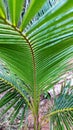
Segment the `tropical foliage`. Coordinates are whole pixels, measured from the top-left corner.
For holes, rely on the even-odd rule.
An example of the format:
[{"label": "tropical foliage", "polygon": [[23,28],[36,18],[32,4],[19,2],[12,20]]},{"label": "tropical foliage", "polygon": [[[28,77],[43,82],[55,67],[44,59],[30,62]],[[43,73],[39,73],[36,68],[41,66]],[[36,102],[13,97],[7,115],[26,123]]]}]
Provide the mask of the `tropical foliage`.
[{"label": "tropical foliage", "polygon": [[[0,57],[6,64],[9,69],[10,69],[11,73],[10,75],[5,74],[5,76],[1,75],[0,76],[0,93],[5,92],[6,92],[4,96],[0,101],[0,107],[1,107],[6,104],[6,103],[11,102],[11,103],[6,109],[3,113],[4,113],[14,105],[15,106],[15,110],[12,119],[12,123],[13,121],[17,115],[21,107],[23,107],[23,111],[21,119],[21,124],[24,117],[24,114],[26,106],[28,105],[32,111],[34,118],[34,128],[35,130],[39,130],[38,113],[39,109],[40,95],[44,92],[45,92],[50,88],[58,81],[60,76],[66,72],[67,70],[71,69],[73,69],[68,67],[73,56],[73,4],[72,0],[60,0],[60,2],[50,9],[45,9],[46,3],[45,5],[46,0],[38,0],[40,1],[34,0],[30,1],[22,16],[23,6],[24,6],[26,1],[22,0],[0,0]],[[58,109],[57,107],[57,111],[62,108],[61,103]],[[73,111],[73,104],[69,110]],[[69,104],[65,106],[67,111],[68,109]],[[41,10],[45,12],[41,15]],[[59,121],[58,123],[56,124],[61,125]],[[61,116],[65,116],[65,114],[63,115]],[[56,115],[59,119],[58,115]],[[7,77],[12,77],[10,78]],[[67,129],[69,128],[68,126]]]},{"label": "tropical foliage", "polygon": [[71,86],[70,85],[70,81],[68,84],[67,82],[67,86],[65,83],[64,87],[63,87],[61,92],[59,96],[56,96],[54,92],[54,104],[52,108],[51,107],[51,111],[49,111],[49,113],[45,116],[50,119],[50,129],[57,130],[65,130],[66,129],[71,130],[73,126],[73,87]]}]

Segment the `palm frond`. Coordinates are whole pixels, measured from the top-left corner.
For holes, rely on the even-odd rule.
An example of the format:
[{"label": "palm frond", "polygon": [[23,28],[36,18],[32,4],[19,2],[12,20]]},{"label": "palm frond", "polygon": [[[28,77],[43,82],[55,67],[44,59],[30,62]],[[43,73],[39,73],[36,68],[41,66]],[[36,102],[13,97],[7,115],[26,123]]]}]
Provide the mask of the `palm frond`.
[{"label": "palm frond", "polygon": [[[54,99],[54,105],[51,112],[45,117],[49,117],[50,119],[51,124],[52,128],[50,126],[50,130],[54,130],[57,129],[61,130],[66,129],[67,130],[71,130],[71,129],[73,126],[73,88],[70,86],[70,82],[65,86],[64,87],[62,91],[58,97],[55,96]],[[72,90],[70,89],[72,88]]]},{"label": "palm frond", "polygon": [[[69,58],[70,60],[73,55],[72,48],[73,41],[72,35],[72,15],[73,11],[72,6],[72,1],[67,0],[65,1],[61,0],[61,2],[57,4],[50,10],[45,12],[45,14],[38,20],[33,23],[29,30],[27,30],[26,34],[23,34],[16,26],[15,28],[14,22],[11,23],[6,20],[8,19],[1,18],[4,19],[3,23],[0,24],[1,35],[0,36],[0,57],[4,59],[8,64],[13,71],[22,79],[23,79],[25,83],[29,85],[33,90],[35,85],[36,87],[37,85],[37,90],[35,89],[37,92],[39,88],[40,92],[45,86],[50,86],[50,82],[51,83],[56,79],[57,79],[61,72],[65,70],[63,69],[66,68],[68,60]],[[38,11],[33,12],[32,17],[31,14],[29,20],[25,20],[25,16],[27,19],[29,14],[31,11],[30,10],[34,9],[33,6],[36,3],[36,9],[38,4],[39,4],[38,10],[40,9],[44,2],[44,0],[41,4],[41,2],[37,3],[36,2],[30,4],[28,10],[24,16],[23,21],[21,25],[22,27],[20,28],[24,28],[32,18],[37,12]],[[14,16],[14,20],[15,22],[15,19],[17,16]],[[11,7],[10,3],[9,5],[9,9]],[[20,13],[18,10],[18,15],[18,17]],[[17,7],[15,5],[15,11]],[[9,14],[12,15],[13,12]],[[70,44],[67,43],[69,42]]]},{"label": "palm frond", "polygon": [[[23,84],[19,86],[18,84],[15,84],[12,80],[8,79],[6,75],[0,80],[1,83],[0,88],[1,93],[6,91],[6,93],[0,102],[1,107],[7,103],[10,102],[14,103],[17,99],[18,96],[19,98],[18,105],[16,102],[15,110],[13,113],[12,123],[20,109],[23,105],[25,101],[28,103],[31,109],[34,108],[36,114],[38,111],[38,106],[40,98],[42,91],[46,91],[48,89],[53,85],[55,80],[57,81],[58,79],[61,75],[62,74],[67,71],[67,68],[69,71],[68,65],[70,65],[69,61],[73,58],[73,4],[72,0],[62,0],[57,4],[51,8],[46,10],[45,10],[44,9],[46,1],[44,0],[38,0],[40,1],[34,0],[30,1],[29,6],[25,12],[23,16],[22,21],[20,20],[22,13],[24,5],[26,1],[22,0],[17,2],[17,0],[8,0],[4,2],[4,0],[0,0],[0,58],[5,61],[9,69],[13,72],[18,76],[18,79],[22,80],[25,85]],[[34,19],[41,9],[45,12],[44,13],[41,17],[36,20],[29,26],[30,22]],[[31,105],[26,94],[26,97],[24,92],[29,93],[31,96],[33,100],[32,107]],[[62,97],[65,101],[69,102],[68,98],[72,101],[72,96],[68,94],[67,93],[66,97]],[[60,105],[58,109],[57,108],[54,110],[60,110],[61,112],[61,107],[65,109],[66,103],[64,107],[64,105]],[[72,107],[72,102],[70,102],[69,107]],[[11,106],[11,105],[6,109],[8,110]],[[58,122],[60,126],[61,126],[61,122]],[[58,119],[60,118],[58,114],[57,115]],[[15,101],[12,101],[14,97]],[[23,112],[22,116],[24,114],[24,110]],[[67,101],[66,99],[67,96]]]},{"label": "palm frond", "polygon": [[1,114],[0,113],[0,118],[9,110],[12,108],[14,108],[13,113],[12,111],[11,123],[13,123],[13,122],[19,113],[19,112],[21,109],[25,110],[25,109],[27,105],[27,104],[22,95],[18,92],[16,91],[18,90],[13,89],[13,86],[9,84],[5,81],[4,80],[0,80],[0,91],[1,93],[5,91],[5,95],[4,93],[3,96],[0,100],[0,110],[4,105],[5,107],[5,108]]},{"label": "palm frond", "polygon": [[[67,63],[66,63],[68,58],[72,56],[72,52],[71,51],[73,42],[72,35],[73,37],[72,28],[72,17],[73,9],[72,2],[70,1],[61,1],[61,2],[49,11],[46,12],[41,19],[37,21],[39,22],[35,22],[29,30],[28,29],[26,35],[27,35],[30,41],[30,42],[34,49],[36,58],[37,74],[37,86],[47,86],[51,82],[52,84],[52,80],[55,80],[55,76],[58,76],[59,78],[60,71],[61,73],[63,69],[64,72],[64,68],[62,68],[60,68],[65,66],[66,68]],[[68,28],[69,26],[69,30]],[[66,7],[68,8],[65,8]],[[61,69],[61,71],[60,70]]]},{"label": "palm frond", "polygon": [[24,86],[22,82],[19,81],[17,77],[11,74],[10,76],[10,73],[7,69],[6,67],[4,70],[3,65],[1,62],[2,67],[1,65],[0,70],[1,68],[0,77],[0,93],[2,96],[2,98],[0,100],[0,110],[3,108],[2,112],[0,114],[0,120],[3,116],[3,115],[7,113],[7,111],[11,110],[12,107],[13,109],[11,113],[13,114],[10,115],[10,119],[11,121],[9,122],[13,123],[16,117],[18,117],[20,111],[22,110],[21,116],[20,119],[21,117],[20,128],[22,125],[23,119],[25,115],[27,105],[29,105],[29,97],[27,93],[26,93],[22,87],[23,86]]}]

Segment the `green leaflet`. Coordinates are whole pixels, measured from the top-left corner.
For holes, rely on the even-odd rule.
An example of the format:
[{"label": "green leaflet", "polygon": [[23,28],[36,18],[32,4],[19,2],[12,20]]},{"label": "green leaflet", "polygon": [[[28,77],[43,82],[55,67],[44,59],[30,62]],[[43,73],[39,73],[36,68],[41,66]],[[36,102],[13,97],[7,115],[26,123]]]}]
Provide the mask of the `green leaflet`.
[{"label": "green leaflet", "polygon": [[20,30],[23,31],[32,18],[36,15],[34,14],[38,14],[37,13],[46,1],[47,0],[38,0],[40,1],[36,0],[32,0],[26,13],[24,16],[22,23],[20,27]]},{"label": "green leaflet", "polygon": [[0,18],[5,19],[6,17],[5,11],[5,7],[3,1],[4,0],[0,0]]},{"label": "green leaflet", "polygon": [[9,8],[10,16],[12,24],[15,26],[19,25],[18,24],[18,21],[20,17],[20,15],[24,5],[24,0],[7,0],[8,2],[9,7],[8,5]]},{"label": "green leaflet", "polygon": [[25,101],[21,99],[16,105],[14,109],[14,112],[12,114],[11,123],[12,125],[19,112],[23,106],[24,102]]}]

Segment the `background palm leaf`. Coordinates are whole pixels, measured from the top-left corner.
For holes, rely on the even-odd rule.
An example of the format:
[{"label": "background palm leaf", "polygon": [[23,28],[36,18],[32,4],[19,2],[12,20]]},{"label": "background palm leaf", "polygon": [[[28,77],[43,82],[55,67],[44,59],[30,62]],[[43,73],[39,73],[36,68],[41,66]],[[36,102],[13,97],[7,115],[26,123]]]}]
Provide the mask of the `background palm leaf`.
[{"label": "background palm leaf", "polygon": [[70,87],[70,83],[66,86],[65,87],[59,97],[55,99],[54,110],[53,109],[54,112],[57,111],[59,112],[57,113],[54,115],[53,115],[51,119],[53,123],[53,129],[55,130],[56,128],[59,129],[63,130],[64,129],[71,130],[73,126],[73,89],[70,89],[73,87]]},{"label": "background palm leaf", "polygon": [[48,114],[46,115],[44,119],[46,118],[47,122],[49,117],[50,123],[50,130],[66,130],[64,129],[69,130],[71,130],[73,127],[73,86],[70,86],[70,82],[68,83],[66,84],[68,85],[63,86],[62,90],[60,94],[61,95],[54,95],[54,102],[52,108],[50,109]]},{"label": "background palm leaf", "polygon": [[[25,83],[24,85],[23,82],[18,79],[17,76],[16,76],[12,74],[10,74],[10,72],[3,63],[4,62],[1,62],[0,67],[1,71],[0,69],[0,94],[4,94],[3,95],[0,101],[0,108],[3,108],[4,109],[0,114],[0,120],[4,114],[9,110],[12,108],[13,108],[13,112],[11,109],[11,114],[9,118],[10,118],[11,122],[12,123],[13,123],[15,119],[19,114],[20,111],[22,111],[21,115],[20,119],[21,117],[20,128],[24,119],[25,113],[27,106],[27,104],[24,97],[26,97],[29,101],[28,97],[29,98],[28,94],[26,93],[22,87],[25,87]],[[5,105],[5,108],[4,107]]]}]

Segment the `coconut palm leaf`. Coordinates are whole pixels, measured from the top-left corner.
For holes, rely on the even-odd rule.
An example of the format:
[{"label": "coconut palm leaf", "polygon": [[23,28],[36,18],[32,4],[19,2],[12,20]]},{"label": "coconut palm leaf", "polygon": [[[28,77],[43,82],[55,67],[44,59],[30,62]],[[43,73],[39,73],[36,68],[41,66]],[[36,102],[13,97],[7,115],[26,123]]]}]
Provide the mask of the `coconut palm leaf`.
[{"label": "coconut palm leaf", "polygon": [[15,88],[17,87],[15,87],[10,83],[9,82],[2,79],[0,79],[0,93],[4,92],[5,90],[5,94],[3,94],[3,96],[0,100],[0,108],[3,108],[4,105],[5,107],[1,113],[0,114],[0,120],[1,118],[6,112],[12,108],[13,108],[13,111],[11,113],[13,114],[10,115],[11,119],[10,117],[11,123],[13,123],[15,119],[19,114],[19,113],[22,109],[22,114],[20,118],[22,118],[23,112],[25,115],[24,111],[25,112],[27,104],[25,100],[24,99],[24,98],[20,92],[18,92],[20,91]]},{"label": "coconut palm leaf", "polygon": [[[39,19],[34,21],[32,25],[30,23],[35,16],[40,10],[45,3],[47,1],[43,0],[38,0],[40,1],[34,0],[30,1],[29,7],[28,8],[23,17],[22,22],[20,22],[20,19],[25,1],[24,0],[18,1],[20,0],[6,0],[6,4],[5,3],[3,0],[0,0],[0,58],[4,61],[5,61],[8,67],[13,72],[17,75],[19,79],[23,80],[23,82],[29,87],[23,87],[23,91],[29,92],[32,97],[32,105],[30,105],[28,98],[27,99],[25,95],[22,91],[21,86],[19,89],[20,93],[24,98],[31,108],[32,109],[33,107],[33,112],[38,115],[38,106],[40,98],[41,92],[45,91],[51,87],[55,80],[57,81],[59,76],[65,72],[69,62],[72,59],[73,55],[73,29],[72,31],[73,25],[73,4],[72,0],[62,0],[57,4],[49,10],[44,11],[44,15],[42,15]],[[11,100],[11,96],[13,95],[17,96],[16,90],[16,86],[14,91],[10,93],[7,93],[6,97],[3,100],[7,102],[7,95],[9,95],[10,98],[8,100]],[[14,118],[17,114],[17,111],[14,116]],[[6,84],[7,88],[8,90],[8,84],[7,86]],[[7,3],[7,9],[6,6]],[[30,92],[29,90],[30,87]]]},{"label": "coconut palm leaf", "polygon": [[[19,114],[20,110],[21,111],[21,115],[20,120],[21,118],[20,126],[21,128],[23,120],[25,115],[26,107],[27,109],[27,104],[26,100],[27,98],[29,101],[28,97],[29,98],[28,94],[24,91],[22,87],[26,87],[25,86],[15,75],[10,74],[9,70],[6,70],[8,69],[3,67],[5,67],[1,62],[0,70],[1,68],[0,79],[0,94],[2,94],[2,98],[0,100],[0,108],[4,108],[3,109],[0,114],[0,120],[4,114],[9,110],[11,110],[12,107],[13,109],[11,113],[12,116],[10,116],[11,123],[13,123],[15,119]],[[4,107],[5,105],[5,109]],[[25,98],[26,96],[26,99]]]},{"label": "coconut palm leaf", "polygon": [[51,130],[58,130],[56,129],[61,130],[66,130],[64,129],[69,130],[71,130],[73,126],[73,86],[70,86],[70,82],[65,86],[64,87],[62,90],[62,91],[59,96],[55,96],[54,99],[54,103],[53,107],[50,112],[50,113],[45,116],[48,117],[49,117],[50,121],[50,126],[51,124],[50,129]]}]

